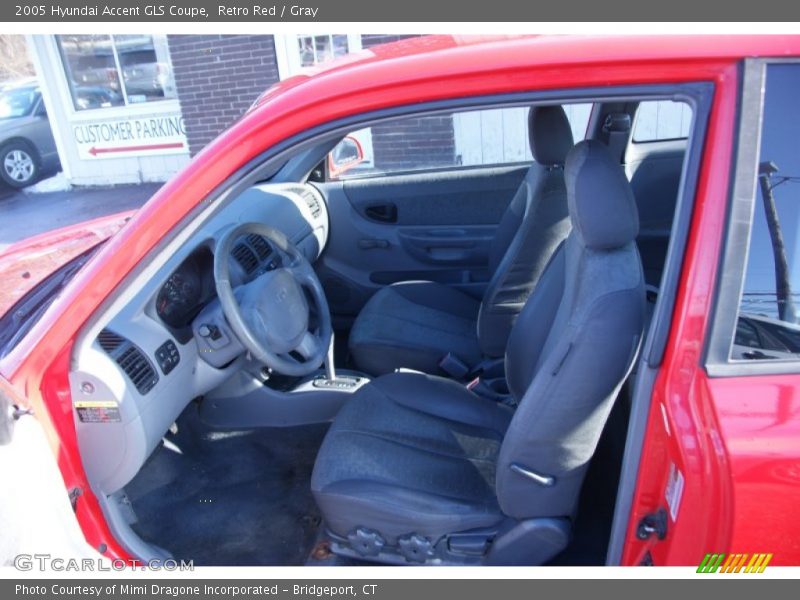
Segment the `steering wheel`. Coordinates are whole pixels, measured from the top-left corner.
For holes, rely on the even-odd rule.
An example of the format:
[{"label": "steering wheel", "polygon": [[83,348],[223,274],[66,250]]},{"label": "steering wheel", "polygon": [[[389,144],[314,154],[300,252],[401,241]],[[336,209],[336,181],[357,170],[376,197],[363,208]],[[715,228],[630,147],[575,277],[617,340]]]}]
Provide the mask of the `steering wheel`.
[{"label": "steering wheel", "polygon": [[[324,360],[331,341],[332,331],[329,309],[321,284],[308,260],[282,232],[261,223],[249,222],[231,228],[218,240],[214,254],[214,275],[217,294],[224,314],[233,332],[254,358],[279,373],[294,376],[306,375],[316,370]],[[230,279],[231,252],[239,239],[246,234],[256,234],[266,239],[273,251],[280,255],[280,267],[265,272],[248,283],[233,288]],[[308,294],[316,313],[316,326],[311,330],[310,309],[304,289]]]}]

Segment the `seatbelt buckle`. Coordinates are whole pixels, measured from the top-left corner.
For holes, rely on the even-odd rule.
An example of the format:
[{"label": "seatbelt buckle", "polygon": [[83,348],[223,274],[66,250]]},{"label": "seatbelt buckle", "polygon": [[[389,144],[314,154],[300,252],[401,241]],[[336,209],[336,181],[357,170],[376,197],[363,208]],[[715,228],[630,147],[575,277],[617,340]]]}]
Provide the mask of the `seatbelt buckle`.
[{"label": "seatbelt buckle", "polygon": [[439,362],[439,368],[454,379],[462,379],[471,371],[465,363],[449,352]]},{"label": "seatbelt buckle", "polygon": [[465,385],[466,389],[471,391],[475,388],[480,384],[481,380],[480,376],[476,377],[470,381]]}]

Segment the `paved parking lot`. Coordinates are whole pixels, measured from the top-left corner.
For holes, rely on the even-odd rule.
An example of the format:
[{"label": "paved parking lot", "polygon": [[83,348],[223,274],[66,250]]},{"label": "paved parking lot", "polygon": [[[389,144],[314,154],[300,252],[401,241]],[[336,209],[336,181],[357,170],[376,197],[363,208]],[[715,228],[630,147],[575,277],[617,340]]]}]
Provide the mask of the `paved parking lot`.
[{"label": "paved parking lot", "polygon": [[141,184],[98,188],[74,188],[68,191],[59,191],[40,193],[17,191],[4,187],[0,188],[0,252],[10,245],[33,235],[94,218],[140,207],[158,190],[161,184]]}]

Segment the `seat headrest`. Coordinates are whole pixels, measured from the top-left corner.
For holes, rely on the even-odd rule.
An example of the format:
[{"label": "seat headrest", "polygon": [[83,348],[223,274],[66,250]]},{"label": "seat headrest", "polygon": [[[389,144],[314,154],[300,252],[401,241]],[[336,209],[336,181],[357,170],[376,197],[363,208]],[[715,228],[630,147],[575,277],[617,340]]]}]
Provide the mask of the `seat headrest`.
[{"label": "seat headrest", "polygon": [[529,137],[529,142],[532,154],[537,163],[547,166],[563,165],[567,155],[574,143],[570,124],[563,108],[559,105],[552,106],[535,106],[530,109],[528,117]]},{"label": "seat headrest", "polygon": [[604,143],[594,140],[587,140],[576,145],[568,154],[565,167],[565,177],[571,222],[586,247],[606,250],[621,247],[634,240],[638,234],[639,228],[638,212],[633,193],[620,165],[613,158],[608,148]]}]

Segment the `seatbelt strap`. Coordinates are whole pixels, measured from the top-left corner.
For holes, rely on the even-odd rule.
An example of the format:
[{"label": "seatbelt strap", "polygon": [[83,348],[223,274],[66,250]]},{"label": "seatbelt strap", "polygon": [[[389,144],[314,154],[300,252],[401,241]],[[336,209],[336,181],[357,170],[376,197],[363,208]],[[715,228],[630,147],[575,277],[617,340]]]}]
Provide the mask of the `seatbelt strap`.
[{"label": "seatbelt strap", "polygon": [[486,370],[503,363],[504,358],[493,358],[485,357],[473,367],[469,367],[465,362],[460,359],[451,352],[449,352],[439,362],[439,368],[451,377],[458,380],[467,382],[467,387],[474,381],[482,376]]},{"label": "seatbelt strap", "polygon": [[630,133],[631,129],[631,119],[629,114],[625,113],[612,113],[607,115],[603,127],[603,131],[607,137],[607,145],[616,161],[622,162]]}]

